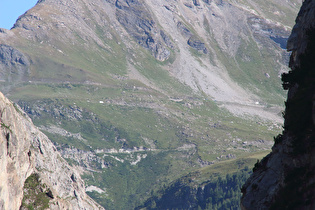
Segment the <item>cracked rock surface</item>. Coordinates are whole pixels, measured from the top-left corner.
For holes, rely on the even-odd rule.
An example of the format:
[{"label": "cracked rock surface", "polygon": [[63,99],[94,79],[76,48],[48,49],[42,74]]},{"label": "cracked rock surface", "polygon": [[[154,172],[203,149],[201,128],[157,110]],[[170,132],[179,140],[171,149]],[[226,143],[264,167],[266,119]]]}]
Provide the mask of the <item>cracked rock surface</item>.
[{"label": "cracked rock surface", "polygon": [[0,93],[0,123],[1,121],[0,133],[0,209],[19,209],[23,198],[23,188],[25,180],[32,174],[38,174],[41,181],[50,189],[49,194],[53,199],[50,200],[49,209],[104,209],[85,194],[85,186],[83,181],[77,171],[73,168],[62,158],[48,138],[33,125],[31,119],[16,105],[12,103]]}]

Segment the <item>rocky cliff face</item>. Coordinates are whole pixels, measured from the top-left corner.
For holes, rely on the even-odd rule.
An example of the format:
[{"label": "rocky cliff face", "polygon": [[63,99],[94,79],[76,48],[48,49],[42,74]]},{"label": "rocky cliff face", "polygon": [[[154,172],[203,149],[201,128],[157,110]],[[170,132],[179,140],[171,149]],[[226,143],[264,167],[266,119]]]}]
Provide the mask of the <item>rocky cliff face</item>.
[{"label": "rocky cliff face", "polygon": [[[44,191],[43,197],[39,200],[47,200],[46,208],[55,209],[103,209],[89,197],[85,193],[85,188],[84,183],[76,170],[69,166],[56,150],[50,140],[33,125],[30,119],[21,109],[6,98],[0,92],[0,124],[1,122],[0,134],[0,209],[16,209],[23,208],[30,204],[37,208],[35,201],[39,202],[37,198],[40,192]],[[34,180],[30,179],[26,186],[25,182],[28,177],[35,177],[41,186],[35,187]],[[32,190],[40,190],[32,198],[30,195]]]},{"label": "rocky cliff face", "polygon": [[314,70],[315,63],[314,59],[315,53],[315,2],[311,0],[305,0],[303,4],[296,20],[296,24],[293,29],[288,42],[288,50],[292,51],[290,62],[291,71],[282,76],[283,83],[283,87],[289,90],[284,116],[285,120],[283,133],[275,138],[275,143],[270,154],[261,161],[256,164],[253,174],[242,188],[243,196],[241,200],[242,209],[246,210],[253,209],[315,209],[315,177],[314,173],[315,169],[314,147],[315,129],[315,68]]},{"label": "rocky cliff face", "polygon": [[30,69],[30,63],[28,59],[23,53],[16,49],[10,46],[4,44],[0,44],[0,70],[1,68],[0,75],[1,79],[0,80],[2,82],[8,82],[8,84],[11,84],[4,87],[4,90],[7,90],[11,88],[16,83],[18,83],[25,80],[27,77],[29,73]]},{"label": "rocky cliff face", "polygon": [[[172,43],[170,42],[170,38],[166,35],[164,31],[159,28],[153,19],[145,4],[140,1],[120,0],[115,1],[116,8],[117,6],[116,15],[117,19],[131,36],[136,39],[139,44],[145,48],[150,50],[157,60],[163,61],[169,58],[171,52],[163,45],[167,45],[172,48]],[[164,42],[163,44],[162,39]]]}]

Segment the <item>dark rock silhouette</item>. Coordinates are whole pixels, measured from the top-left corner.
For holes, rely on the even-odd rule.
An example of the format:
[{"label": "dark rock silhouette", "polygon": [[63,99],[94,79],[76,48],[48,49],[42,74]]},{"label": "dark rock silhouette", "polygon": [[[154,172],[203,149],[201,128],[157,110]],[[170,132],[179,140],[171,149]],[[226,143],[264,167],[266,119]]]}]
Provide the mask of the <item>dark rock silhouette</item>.
[{"label": "dark rock silhouette", "polygon": [[293,29],[287,45],[287,49],[292,52],[289,65],[291,69],[289,72],[282,75],[283,88],[288,90],[288,94],[284,116],[284,129],[283,133],[277,136],[271,153],[255,165],[253,174],[247,181],[242,189],[243,195],[241,202],[242,209],[311,209],[315,209],[315,173],[315,145],[314,141],[315,137],[315,34],[315,2],[310,0],[306,0],[303,4],[296,20],[296,24]]}]

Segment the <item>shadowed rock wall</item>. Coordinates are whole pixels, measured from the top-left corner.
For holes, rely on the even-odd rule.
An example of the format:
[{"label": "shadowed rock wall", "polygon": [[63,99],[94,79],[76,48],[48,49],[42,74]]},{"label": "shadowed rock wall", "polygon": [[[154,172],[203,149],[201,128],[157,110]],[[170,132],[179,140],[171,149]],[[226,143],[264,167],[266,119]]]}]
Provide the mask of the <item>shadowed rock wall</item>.
[{"label": "shadowed rock wall", "polygon": [[284,116],[285,121],[283,133],[275,138],[275,143],[270,154],[255,165],[254,172],[242,188],[243,196],[241,200],[241,206],[243,210],[256,209],[315,209],[315,141],[315,1],[310,0],[306,0],[303,4],[296,20],[296,24],[288,41],[287,49],[292,52],[289,65],[291,69],[288,73],[282,75],[283,88],[288,90],[288,94]]}]

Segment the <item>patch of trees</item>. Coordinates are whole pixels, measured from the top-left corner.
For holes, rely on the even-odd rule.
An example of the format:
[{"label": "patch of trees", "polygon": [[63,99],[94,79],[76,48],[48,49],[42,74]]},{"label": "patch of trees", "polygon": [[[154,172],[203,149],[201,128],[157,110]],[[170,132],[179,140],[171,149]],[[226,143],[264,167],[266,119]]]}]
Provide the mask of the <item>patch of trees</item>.
[{"label": "patch of trees", "polygon": [[145,204],[136,208],[137,209],[210,209],[225,210],[227,209],[236,210],[240,209],[241,188],[252,172],[246,167],[238,172],[224,176],[220,176],[215,178],[212,178],[208,181],[199,185],[193,184],[193,180],[182,178],[176,181],[169,186],[159,192],[144,203]]}]

